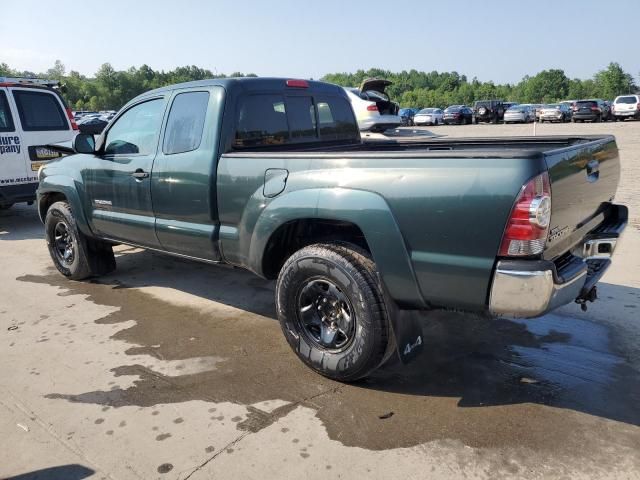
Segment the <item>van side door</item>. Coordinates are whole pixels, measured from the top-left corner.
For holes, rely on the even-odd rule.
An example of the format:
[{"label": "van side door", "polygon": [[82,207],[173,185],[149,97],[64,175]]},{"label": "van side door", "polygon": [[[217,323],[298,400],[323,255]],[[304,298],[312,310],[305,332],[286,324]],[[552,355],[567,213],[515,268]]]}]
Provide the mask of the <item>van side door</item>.
[{"label": "van side door", "polygon": [[221,118],[224,101],[224,88],[217,86],[175,91],[170,103],[161,142],[153,167],[151,185],[156,234],[162,248],[170,252],[201,259],[217,261],[221,258],[218,243],[219,228],[216,186],[216,171]]}]

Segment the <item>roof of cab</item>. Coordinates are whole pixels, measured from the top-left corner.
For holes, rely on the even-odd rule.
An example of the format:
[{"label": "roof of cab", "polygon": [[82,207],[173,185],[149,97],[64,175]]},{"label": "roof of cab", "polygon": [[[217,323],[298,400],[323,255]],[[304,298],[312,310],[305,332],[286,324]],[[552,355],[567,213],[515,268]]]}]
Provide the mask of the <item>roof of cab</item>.
[{"label": "roof of cab", "polygon": [[342,88],[336,85],[324,82],[309,80],[304,80],[309,86],[305,88],[295,87],[288,87],[286,84],[287,80],[296,80],[288,78],[246,77],[236,77],[232,78],[223,78],[199,80],[169,85],[143,93],[138,97],[142,97],[175,90],[201,87],[220,86],[228,90],[233,89],[241,89],[247,91],[276,90],[282,90],[286,88],[293,90],[311,90],[315,93],[321,92],[328,93],[337,93],[342,95]]}]

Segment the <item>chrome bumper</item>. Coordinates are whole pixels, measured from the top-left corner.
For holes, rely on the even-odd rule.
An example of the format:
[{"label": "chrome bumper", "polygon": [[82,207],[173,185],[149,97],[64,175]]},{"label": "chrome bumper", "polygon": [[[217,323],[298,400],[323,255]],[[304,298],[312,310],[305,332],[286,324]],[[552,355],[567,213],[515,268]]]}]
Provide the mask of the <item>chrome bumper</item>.
[{"label": "chrome bumper", "polygon": [[583,241],[566,254],[564,260],[559,264],[546,260],[513,260],[509,259],[499,260],[493,278],[489,301],[489,310],[492,314],[528,318],[540,316],[554,309],[578,299],[584,300],[611,264],[611,257],[627,224],[628,212],[626,207],[612,204],[609,218],[605,223],[586,235]]},{"label": "chrome bumper", "polygon": [[527,268],[530,261],[506,261],[499,261],[494,276],[490,297],[489,308],[491,313],[497,315],[506,315],[523,318],[537,317],[560,306],[574,301],[580,294],[586,282],[588,270],[586,266],[567,282],[560,283],[555,280],[555,269],[552,262],[540,262],[548,265],[536,265],[535,269]]}]

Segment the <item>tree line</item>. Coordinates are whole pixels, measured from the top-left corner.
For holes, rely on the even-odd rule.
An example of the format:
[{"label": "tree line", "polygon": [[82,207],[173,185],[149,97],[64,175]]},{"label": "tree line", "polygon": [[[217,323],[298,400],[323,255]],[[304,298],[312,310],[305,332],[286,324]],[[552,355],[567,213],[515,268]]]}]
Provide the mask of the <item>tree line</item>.
[{"label": "tree line", "polygon": [[[402,107],[444,107],[455,104],[472,104],[475,100],[499,98],[520,103],[547,103],[568,99],[592,98],[612,99],[619,95],[638,91],[632,75],[624,71],[618,63],[613,62],[589,79],[569,78],[562,69],[551,69],[542,71],[533,76],[526,76],[517,84],[495,84],[491,81],[483,82],[475,78],[469,81],[467,76],[455,72],[424,72],[415,70],[396,72],[380,69],[359,70],[354,73],[333,73],[325,75],[321,80],[344,86],[359,86],[365,78],[384,78],[394,82],[387,90],[392,99],[400,102]],[[20,76],[48,78],[58,80],[64,85],[63,94],[68,104],[75,110],[99,110],[118,109],[132,98],[148,90],[175,83],[210,78],[257,76],[235,72],[227,76],[194,66],[179,67],[170,71],[156,71],[146,65],[117,72],[109,63],[103,64],[92,78],[72,70],[68,72],[62,62],[58,60],[52,68],[40,73],[13,70],[7,63],[0,63],[0,76]]]}]

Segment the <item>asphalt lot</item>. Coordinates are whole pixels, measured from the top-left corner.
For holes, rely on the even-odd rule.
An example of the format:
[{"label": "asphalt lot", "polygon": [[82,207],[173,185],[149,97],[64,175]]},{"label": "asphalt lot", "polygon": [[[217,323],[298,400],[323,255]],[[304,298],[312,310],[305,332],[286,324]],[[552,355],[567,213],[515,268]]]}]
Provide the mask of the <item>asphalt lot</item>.
[{"label": "asphalt lot", "polygon": [[[537,125],[537,134],[615,133],[621,151],[623,174],[616,200],[630,206],[632,223],[599,290],[601,299],[584,313],[574,304],[539,319],[523,321],[494,320],[458,313],[433,312],[424,318],[426,351],[407,368],[392,362],[369,380],[353,385],[338,384],[314,374],[297,360],[285,342],[275,318],[272,283],[233,268],[202,265],[126,247],[117,248],[118,271],[88,283],[68,282],[53,269],[34,207],[18,206],[0,214],[0,380],[0,478],[83,479],[119,479],[412,478],[640,478],[640,141],[640,122],[629,123]],[[472,125],[431,128],[432,133],[454,136],[529,135],[533,125]]]}]

